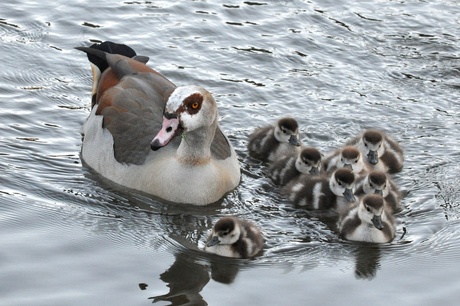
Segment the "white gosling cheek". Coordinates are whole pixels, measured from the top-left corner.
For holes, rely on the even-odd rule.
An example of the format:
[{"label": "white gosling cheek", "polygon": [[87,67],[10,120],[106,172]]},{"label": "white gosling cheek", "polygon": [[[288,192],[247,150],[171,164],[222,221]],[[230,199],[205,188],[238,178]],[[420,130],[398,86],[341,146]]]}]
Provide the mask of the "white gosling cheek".
[{"label": "white gosling cheek", "polygon": [[287,143],[289,140],[289,135],[287,135],[278,127],[280,126],[276,126],[275,129],[274,135],[278,142],[283,143]]},{"label": "white gosling cheek", "polygon": [[304,173],[305,169],[306,171],[306,166],[302,161],[300,158],[297,158],[295,165],[296,168],[299,172]]}]

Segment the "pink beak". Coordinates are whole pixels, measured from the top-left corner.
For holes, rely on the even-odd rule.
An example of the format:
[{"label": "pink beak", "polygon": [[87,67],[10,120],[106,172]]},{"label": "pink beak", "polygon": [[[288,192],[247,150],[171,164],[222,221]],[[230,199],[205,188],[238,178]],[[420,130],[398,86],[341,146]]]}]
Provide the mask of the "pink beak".
[{"label": "pink beak", "polygon": [[168,119],[164,116],[161,130],[157,134],[152,141],[150,145],[152,150],[156,151],[162,147],[166,146],[173,138],[181,133],[180,123],[178,117]]}]

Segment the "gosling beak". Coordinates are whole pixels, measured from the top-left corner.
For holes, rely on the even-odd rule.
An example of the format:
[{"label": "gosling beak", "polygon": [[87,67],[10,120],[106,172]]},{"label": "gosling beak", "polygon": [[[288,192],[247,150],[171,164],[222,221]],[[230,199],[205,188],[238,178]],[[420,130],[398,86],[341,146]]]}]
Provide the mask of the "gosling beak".
[{"label": "gosling beak", "polygon": [[346,188],[343,194],[343,195],[348,202],[355,202],[356,200],[356,199],[353,193],[352,189],[348,188]]},{"label": "gosling beak", "polygon": [[383,196],[383,190],[377,189],[376,188],[374,194],[379,194],[377,195]]},{"label": "gosling beak", "polygon": [[375,227],[380,230],[384,229],[383,228],[382,219],[381,221],[381,216],[374,215],[373,219],[372,217],[372,222]]},{"label": "gosling beak", "polygon": [[297,137],[295,136],[297,135],[291,135],[289,139],[289,143],[292,145],[296,146],[300,146],[300,143]]},{"label": "gosling beak", "polygon": [[379,161],[378,155],[377,151],[370,150],[368,154],[367,155],[368,160],[371,164],[376,165]]},{"label": "gosling beak", "polygon": [[313,166],[309,172],[310,174],[314,176],[319,175],[320,172],[318,167],[314,166]]},{"label": "gosling beak", "polygon": [[353,168],[351,164],[344,164],[343,168],[344,167],[345,168],[349,168],[347,169],[353,170]]},{"label": "gosling beak", "polygon": [[208,241],[206,245],[208,246],[206,247],[210,247],[216,245],[220,243],[220,241],[218,237],[219,236],[213,236],[211,240]]}]

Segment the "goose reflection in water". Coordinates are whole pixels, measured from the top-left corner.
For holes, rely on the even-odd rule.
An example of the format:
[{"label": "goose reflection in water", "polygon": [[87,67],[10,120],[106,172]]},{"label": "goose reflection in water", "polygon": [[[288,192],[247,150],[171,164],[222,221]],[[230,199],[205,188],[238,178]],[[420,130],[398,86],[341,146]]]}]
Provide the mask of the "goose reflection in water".
[{"label": "goose reflection in water", "polygon": [[371,280],[377,275],[377,271],[380,267],[380,259],[381,255],[380,246],[374,244],[368,243],[361,243],[357,248],[355,252],[356,256],[355,269],[355,277],[361,279],[366,279]]},{"label": "goose reflection in water", "polygon": [[210,278],[208,271],[203,265],[195,262],[184,253],[178,253],[174,262],[171,267],[160,275],[161,280],[168,284],[169,290],[167,294],[157,296],[148,298],[153,300],[153,303],[161,301],[169,301],[173,305],[208,305],[200,294],[205,285],[209,282]]},{"label": "goose reflection in water", "polygon": [[[166,294],[148,298],[154,303],[162,301],[166,301],[171,303],[171,305],[208,305],[200,293],[212,277],[214,281],[226,284],[229,284],[233,282],[238,272],[238,263],[229,263],[230,259],[212,258],[217,256],[212,255],[209,259],[209,263],[199,263],[195,261],[193,256],[190,256],[182,252],[175,254],[175,260],[171,267],[160,275],[160,279],[168,285],[170,291]],[[140,284],[141,290],[145,290],[148,284]]]}]

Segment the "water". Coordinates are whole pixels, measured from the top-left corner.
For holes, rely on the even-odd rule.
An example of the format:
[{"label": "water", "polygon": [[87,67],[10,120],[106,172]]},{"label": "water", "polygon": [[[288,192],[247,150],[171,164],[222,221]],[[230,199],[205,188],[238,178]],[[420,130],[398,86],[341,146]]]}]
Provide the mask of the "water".
[{"label": "water", "polygon": [[[44,3],[20,0],[0,5],[0,52],[2,59],[0,90],[1,111],[0,140],[0,304],[7,305],[162,305],[254,305],[345,304],[452,305],[459,297],[460,205],[459,66],[460,52],[459,37],[460,7],[456,1],[290,1],[129,1],[56,1]],[[79,156],[81,141],[80,128],[90,111],[90,70],[85,55],[72,48],[104,40],[123,42],[151,58],[149,64],[179,85],[200,84],[213,92],[218,101],[222,126],[237,151],[243,172],[241,185],[220,203],[204,208],[165,204],[140,194],[119,188],[99,178],[82,165]],[[266,165],[247,156],[246,138],[255,127],[269,123],[286,114],[298,118],[304,142],[326,152],[340,145],[366,127],[385,129],[403,144],[407,156],[404,170],[393,178],[405,193],[402,212],[398,215],[397,237],[392,244],[378,246],[341,241],[326,225],[290,204],[265,176]],[[254,220],[263,227],[267,241],[263,256],[248,261],[219,258],[199,251],[214,220],[227,213]]]}]

